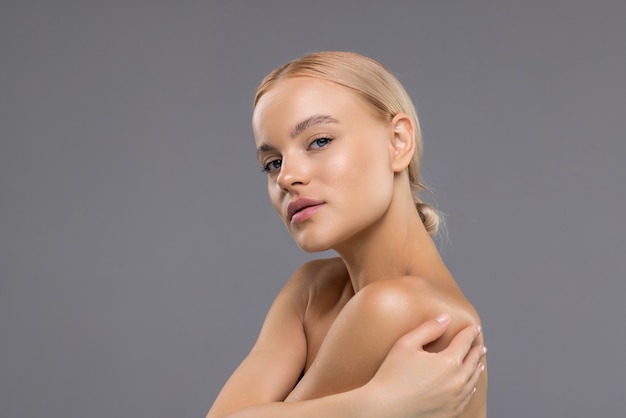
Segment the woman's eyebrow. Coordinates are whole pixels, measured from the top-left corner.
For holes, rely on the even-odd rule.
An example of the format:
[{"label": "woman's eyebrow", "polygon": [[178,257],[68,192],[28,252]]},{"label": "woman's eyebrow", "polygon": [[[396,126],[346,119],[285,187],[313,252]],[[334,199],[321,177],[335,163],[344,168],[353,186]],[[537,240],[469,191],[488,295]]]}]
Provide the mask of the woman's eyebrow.
[{"label": "woman's eyebrow", "polygon": [[[303,120],[295,125],[290,134],[290,137],[293,139],[305,130],[313,126],[321,124],[339,123],[338,120],[329,115],[323,115],[313,115]],[[267,144],[261,144],[257,149],[257,158],[260,158],[262,154],[266,153],[270,153],[276,151],[276,149],[274,146]]]},{"label": "woman's eyebrow", "polygon": [[331,116],[327,115],[313,115],[300,122],[295,125],[290,134],[290,136],[292,139],[299,135],[303,131],[315,125],[321,124],[334,123],[340,123],[336,119]]},{"label": "woman's eyebrow", "polygon": [[276,150],[276,148],[268,144],[261,144],[257,149],[257,157],[259,160],[262,154],[272,152]]}]

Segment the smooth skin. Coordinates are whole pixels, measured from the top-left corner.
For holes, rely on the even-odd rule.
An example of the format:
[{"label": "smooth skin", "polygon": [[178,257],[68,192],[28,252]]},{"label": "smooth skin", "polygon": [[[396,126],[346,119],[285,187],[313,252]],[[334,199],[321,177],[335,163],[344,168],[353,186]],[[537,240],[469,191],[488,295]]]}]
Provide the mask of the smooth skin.
[{"label": "smooth skin", "polygon": [[[391,120],[381,120],[364,100],[345,87],[306,76],[283,79],[261,97],[252,116],[259,161],[267,173],[269,199],[298,245],[307,252],[334,249],[340,257],[309,262],[296,271],[275,299],[253,349],[224,386],[207,417],[215,417],[345,416],[486,417],[486,380],[483,339],[476,329],[480,319],[446,268],[415,207],[406,170],[415,149],[413,124],[407,115],[400,113]],[[300,198],[312,199],[320,204],[305,217],[289,218],[288,205]],[[430,320],[443,312],[450,314],[442,323]]]}]

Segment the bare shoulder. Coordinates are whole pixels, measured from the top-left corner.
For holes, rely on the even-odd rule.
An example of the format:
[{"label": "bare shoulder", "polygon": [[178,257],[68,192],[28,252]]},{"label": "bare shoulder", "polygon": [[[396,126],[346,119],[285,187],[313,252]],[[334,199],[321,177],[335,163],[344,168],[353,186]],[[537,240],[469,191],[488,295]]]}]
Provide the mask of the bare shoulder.
[{"label": "bare shoulder", "polygon": [[295,274],[302,280],[306,280],[307,282],[324,280],[324,278],[334,277],[338,274],[343,274],[347,272],[344,262],[338,257],[332,257],[334,258],[317,259],[309,261],[303,264],[297,269]]},{"label": "bare shoulder", "polygon": [[355,297],[353,301],[356,309],[367,316],[371,315],[395,322],[403,328],[415,326],[426,320],[434,318],[443,313],[448,313],[452,319],[451,325],[443,336],[427,348],[433,351],[439,351],[447,347],[453,336],[466,326],[473,324],[480,324],[480,317],[472,305],[465,297],[453,281],[436,280],[413,276],[404,276],[395,278],[376,281],[364,287]]},{"label": "bare shoulder", "polygon": [[297,268],[287,282],[283,290],[289,293],[298,293],[308,298],[312,292],[318,291],[319,288],[324,288],[332,283],[333,279],[339,275],[343,274],[346,270],[343,261],[339,258],[331,258],[327,259],[319,259],[308,261]]},{"label": "bare shoulder", "polygon": [[[459,331],[470,325],[480,324],[480,319],[475,309],[463,295],[454,282],[449,283],[408,276],[398,278],[378,281],[365,286],[353,299],[355,310],[354,317],[368,324],[370,329],[378,328],[379,336],[393,339],[426,320],[434,318],[443,312],[451,315],[451,323],[442,337],[425,347],[427,351],[438,352],[446,348]],[[486,417],[487,375],[485,371],[477,384],[477,390],[466,410],[462,413],[461,417],[475,418]],[[483,344],[482,334],[474,344]],[[380,329],[392,330],[381,333]]]},{"label": "bare shoulder", "polygon": [[347,270],[344,263],[338,256],[334,258],[318,259],[309,261],[300,266],[294,273],[290,281],[296,286],[301,289],[306,290],[310,298],[321,295],[325,295],[333,292],[333,289],[340,288],[349,280]]}]

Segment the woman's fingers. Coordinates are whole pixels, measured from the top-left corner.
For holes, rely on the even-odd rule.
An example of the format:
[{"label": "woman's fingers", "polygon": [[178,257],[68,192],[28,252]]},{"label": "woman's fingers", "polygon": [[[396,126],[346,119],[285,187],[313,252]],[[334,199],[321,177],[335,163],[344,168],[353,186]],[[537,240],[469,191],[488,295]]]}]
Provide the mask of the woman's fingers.
[{"label": "woman's fingers", "polygon": [[[450,317],[444,314],[436,319],[425,322],[399,339],[390,351],[372,380],[364,387],[368,394],[366,398],[374,400],[374,406],[386,399],[403,399],[407,401],[393,403],[396,414],[385,413],[372,416],[431,416],[446,417],[457,416],[467,407],[478,384],[482,369],[482,360],[485,354],[484,346],[477,342],[477,338],[480,333],[480,328],[474,324],[461,330],[446,349],[438,353],[426,352],[424,346],[442,336],[450,324]],[[389,402],[383,402],[386,408],[390,408]]]},{"label": "woman's fingers", "polygon": [[453,339],[447,348],[442,351],[452,360],[452,364],[460,366],[461,378],[462,385],[460,388],[466,400],[463,404],[467,403],[475,391],[481,374],[485,369],[485,365],[481,361],[484,357],[487,351],[486,347],[481,344],[476,344],[477,339],[481,331],[481,327],[477,325],[471,325],[460,331]]},{"label": "woman's fingers", "polygon": [[484,364],[480,362],[484,357],[488,349],[483,345],[478,345],[473,347],[472,347],[463,361],[463,367],[464,367],[471,371],[474,371],[478,369],[484,369]]},{"label": "woman's fingers", "polygon": [[485,355],[487,350],[486,347],[481,345],[473,348],[466,359],[472,358],[462,367],[468,367],[469,377],[466,384],[466,388],[473,393],[478,383],[479,379],[481,375],[485,370],[485,364],[481,361]]},{"label": "woman's fingers", "polygon": [[420,349],[442,336],[450,323],[450,316],[444,313],[435,319],[426,321],[413,330],[401,337],[398,341],[398,343],[407,345],[408,347]]},{"label": "woman's fingers", "polygon": [[443,351],[452,356],[459,361],[459,365],[463,363],[469,352],[481,331],[481,327],[477,325],[470,325],[459,332],[452,340],[447,348]]},{"label": "woman's fingers", "polygon": [[485,364],[481,361],[484,357],[487,351],[486,347],[483,345],[478,345],[471,348],[464,360],[462,367],[464,375],[469,377],[461,387],[461,401],[458,406],[458,411],[460,412],[464,410],[471,400],[476,391],[479,380],[482,374],[485,370]]},{"label": "woman's fingers", "polygon": [[[464,386],[464,399],[459,403],[458,410],[460,412],[464,410],[471,400],[477,390],[477,385],[479,381],[480,375],[484,372],[485,368],[484,363],[478,363],[474,370],[469,379]],[[484,355],[485,350],[482,354]]]}]

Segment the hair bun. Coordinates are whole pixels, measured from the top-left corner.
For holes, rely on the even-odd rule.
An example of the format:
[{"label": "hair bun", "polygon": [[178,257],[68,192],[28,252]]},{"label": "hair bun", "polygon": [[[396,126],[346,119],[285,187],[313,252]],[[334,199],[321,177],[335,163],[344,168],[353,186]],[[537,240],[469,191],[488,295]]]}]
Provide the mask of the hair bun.
[{"label": "hair bun", "polygon": [[437,210],[428,204],[423,202],[416,202],[416,207],[420,217],[427,231],[431,237],[436,236],[439,228],[440,222],[440,216]]}]

